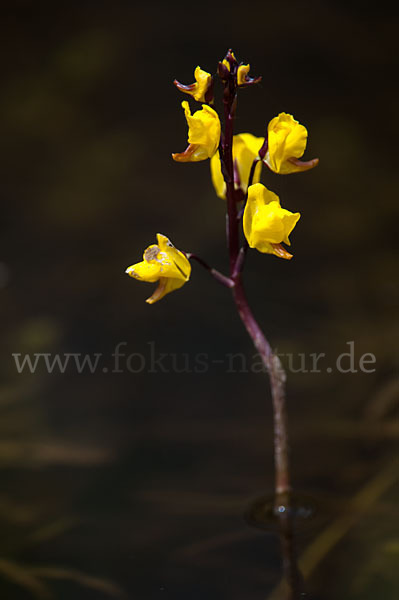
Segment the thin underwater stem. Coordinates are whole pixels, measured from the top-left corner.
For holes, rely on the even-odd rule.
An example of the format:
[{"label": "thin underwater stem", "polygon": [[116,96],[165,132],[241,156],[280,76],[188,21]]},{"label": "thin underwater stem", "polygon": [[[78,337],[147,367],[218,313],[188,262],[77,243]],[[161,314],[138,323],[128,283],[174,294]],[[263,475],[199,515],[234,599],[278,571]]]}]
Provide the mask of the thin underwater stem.
[{"label": "thin underwater stem", "polygon": [[[305,595],[304,579],[299,569],[296,549],[294,527],[294,518],[292,509],[288,509],[278,515],[279,519],[280,533],[280,538],[283,561],[283,590],[285,590],[285,596],[287,600],[297,600]],[[284,597],[280,593],[279,598]]]}]

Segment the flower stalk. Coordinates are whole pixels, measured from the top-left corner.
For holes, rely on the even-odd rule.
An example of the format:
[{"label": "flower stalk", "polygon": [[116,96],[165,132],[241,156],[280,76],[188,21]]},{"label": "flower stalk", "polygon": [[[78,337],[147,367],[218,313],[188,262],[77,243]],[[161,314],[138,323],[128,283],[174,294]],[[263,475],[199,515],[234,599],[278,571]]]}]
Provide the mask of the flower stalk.
[{"label": "flower stalk", "polygon": [[214,279],[226,287],[231,288],[235,286],[233,279],[227,277],[212,267],[201,258],[193,253],[186,253],[186,257],[190,260],[194,260],[200,264],[204,268],[214,277]]},{"label": "flower stalk", "polygon": [[[223,149],[221,153],[222,172],[225,176],[226,188],[228,235],[228,244],[230,260],[230,278],[233,297],[239,315],[254,345],[260,356],[269,376],[272,399],[273,414],[275,480],[274,513],[278,518],[281,530],[280,534],[283,557],[283,569],[287,586],[287,600],[297,600],[300,593],[302,578],[297,565],[294,546],[292,521],[288,431],[287,421],[285,387],[286,375],[278,356],[274,353],[270,344],[254,316],[245,293],[242,277],[245,259],[249,245],[246,238],[239,249],[239,229],[248,196],[248,191],[238,216],[236,190],[230,176],[233,163],[233,148],[234,114],[231,109],[236,107],[237,99],[234,87],[225,82],[224,100],[225,104],[225,130],[223,140]],[[252,184],[256,166],[265,156],[267,149],[267,137],[258,155],[252,162],[248,183],[248,190]],[[233,84],[234,84],[234,73],[230,73]]]},{"label": "flower stalk", "polygon": [[[226,57],[230,65],[229,73],[225,75],[223,96],[225,121],[220,153],[223,173],[226,185],[229,260],[230,266],[230,278],[233,282],[232,293],[239,315],[254,345],[261,357],[269,376],[272,396],[274,420],[275,495],[275,501],[276,507],[289,502],[289,494],[291,490],[288,451],[288,440],[285,395],[285,384],[286,376],[278,356],[274,354],[272,348],[254,316],[247,299],[242,280],[242,271],[248,244],[246,239],[240,249],[239,244],[239,221],[237,217],[237,199],[234,181],[233,143],[235,109],[237,104],[236,81],[236,62],[231,60],[231,52]],[[253,162],[250,172],[248,187],[251,185],[257,163],[260,159],[256,158]]]},{"label": "flower stalk", "polygon": [[278,356],[273,351],[268,341],[253,314],[245,294],[241,273],[234,278],[235,285],[232,289],[235,303],[240,317],[254,345],[261,357],[269,376],[273,403],[274,437],[275,485],[275,504],[276,508],[282,505],[287,506],[291,489],[290,483],[289,456],[285,395],[285,384],[286,376]]},{"label": "flower stalk", "polygon": [[224,100],[225,127],[222,145],[221,157],[222,171],[226,185],[227,211],[227,222],[228,244],[230,263],[230,272],[233,273],[239,250],[239,235],[237,223],[237,210],[236,193],[234,185],[233,141],[234,123],[234,118],[237,100],[235,87],[230,85],[230,77],[225,87]]}]

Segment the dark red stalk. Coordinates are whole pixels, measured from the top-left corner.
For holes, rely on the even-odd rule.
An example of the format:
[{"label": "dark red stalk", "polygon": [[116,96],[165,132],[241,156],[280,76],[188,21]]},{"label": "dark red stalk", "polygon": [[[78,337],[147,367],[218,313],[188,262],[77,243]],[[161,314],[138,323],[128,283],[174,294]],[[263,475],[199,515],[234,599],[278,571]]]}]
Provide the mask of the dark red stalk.
[{"label": "dark red stalk", "polygon": [[[239,222],[237,218],[237,198],[234,186],[233,145],[234,119],[237,100],[234,65],[231,65],[230,74],[224,79],[224,103],[225,125],[223,140],[221,146],[222,171],[225,179],[227,204],[227,230],[230,266],[230,278],[234,283],[232,290],[234,300],[241,319],[256,348],[260,355],[269,375],[272,396],[274,419],[275,494],[276,507],[282,505],[287,506],[289,501],[290,487],[287,428],[285,402],[285,374],[278,356],[274,354],[270,345],[253,315],[244,291],[241,272],[244,264],[245,254],[248,247],[246,241],[239,250]],[[252,166],[250,179],[251,184],[258,158]]]},{"label": "dark red stalk", "polygon": [[[221,283],[231,289],[239,315],[263,362],[269,376],[273,407],[274,433],[275,487],[274,511],[279,520],[282,546],[285,577],[289,588],[287,600],[298,600],[301,583],[301,576],[298,570],[295,556],[293,532],[293,513],[291,507],[291,494],[287,426],[285,396],[285,384],[286,376],[277,354],[275,354],[255,318],[247,300],[242,281],[242,273],[248,246],[245,238],[240,249],[240,226],[247,197],[241,190],[235,190],[233,154],[234,119],[237,101],[237,87],[236,78],[237,62],[230,50],[226,56],[230,68],[219,62],[219,75],[224,84],[224,114],[225,120],[219,148],[221,168],[226,185],[227,213],[227,226],[226,230],[229,253],[230,278],[215,270],[194,254],[187,254],[188,259],[195,259]],[[252,183],[256,166],[265,156],[267,149],[267,138],[252,165],[248,183],[248,188]],[[243,206],[238,215],[237,204],[243,199]]]},{"label": "dark red stalk", "polygon": [[256,348],[260,355],[269,375],[272,394],[274,421],[274,444],[276,505],[287,504],[290,489],[288,450],[288,442],[285,403],[285,373],[282,367],[278,356],[274,354],[270,345],[253,315],[246,297],[240,272],[234,278],[235,283],[232,293],[241,319]]},{"label": "dark red stalk", "polygon": [[194,260],[198,262],[201,266],[210,272],[210,273],[218,282],[227,287],[230,288],[234,287],[234,282],[231,278],[227,277],[206,263],[203,259],[196,255],[192,253],[186,253],[187,258],[190,260]]},{"label": "dark red stalk", "polygon": [[[220,150],[222,169],[226,185],[227,213],[227,231],[230,265],[230,280],[232,284],[232,293],[240,317],[264,364],[269,376],[273,407],[274,436],[275,486],[274,511],[280,523],[284,573],[288,586],[287,600],[298,600],[301,578],[297,565],[295,556],[292,523],[293,515],[291,508],[291,495],[287,425],[285,395],[285,384],[286,376],[278,356],[273,351],[268,341],[256,320],[249,305],[242,282],[242,272],[248,247],[247,239],[239,248],[239,230],[241,219],[237,218],[237,201],[241,199],[237,194],[234,184],[233,144],[234,118],[237,100],[234,66],[230,60],[230,74],[224,73],[224,87],[225,129]],[[259,156],[253,162],[249,177],[248,188],[252,183],[257,163],[264,157],[267,149],[266,139]],[[247,196],[244,198],[244,209]]]},{"label": "dark red stalk", "polygon": [[231,77],[225,85],[224,100],[225,127],[221,154],[224,168],[223,170],[226,186],[227,210],[227,232],[230,263],[230,273],[233,273],[239,250],[239,238],[237,222],[237,208],[234,184],[234,168],[232,152],[234,124],[234,118],[237,100],[235,86],[231,84]]}]

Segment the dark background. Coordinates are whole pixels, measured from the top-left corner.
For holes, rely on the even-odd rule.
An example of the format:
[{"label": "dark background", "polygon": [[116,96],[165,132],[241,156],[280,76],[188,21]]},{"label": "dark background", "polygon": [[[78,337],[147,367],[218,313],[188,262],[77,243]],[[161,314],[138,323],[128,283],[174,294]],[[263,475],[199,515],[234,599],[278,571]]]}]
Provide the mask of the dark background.
[{"label": "dark background", "polygon": [[[227,268],[224,234],[224,203],[213,194],[208,163],[174,164],[169,154],[185,150],[187,130],[173,78],[190,84],[196,64],[213,73],[229,46],[264,82],[240,95],[236,131],[264,135],[268,121],[282,110],[293,114],[310,132],[305,158],[321,157],[318,169],[284,178],[264,171],[263,182],[280,195],[284,206],[303,215],[292,237],[294,258],[290,263],[251,251],[245,275],[250,301],[273,346],[283,353],[326,353],[321,373],[289,373],[288,400],[294,487],[315,509],[314,516],[300,524],[297,541],[299,555],[315,543],[315,562],[307,559],[309,599],[394,599],[399,541],[394,529],[395,478],[390,467],[397,424],[392,415],[398,393],[397,368],[396,265],[393,245],[397,232],[397,17],[381,3],[369,8],[362,2],[215,3],[51,2],[17,2],[3,4],[1,24],[1,135],[0,304],[1,308],[0,461],[0,591],[8,600],[38,597],[100,599],[123,589],[128,599],[257,600],[268,598],[280,577],[279,541],[273,530],[261,530],[247,524],[244,515],[255,498],[273,491],[272,425],[269,388],[265,375],[248,372],[226,373],[226,365],[211,362],[242,351],[249,360],[253,352],[228,293],[195,264],[190,284],[152,307],[144,303],[153,286],[130,280],[123,272],[162,231],[181,249],[197,253],[223,271]],[[104,353],[104,364],[112,369],[112,352],[121,341],[126,354],[141,353],[147,361],[142,373],[77,373],[75,368],[48,375],[42,363],[34,374],[18,374],[11,353]],[[150,349],[175,355],[180,370],[199,353],[209,353],[210,368],[204,373],[150,372]],[[374,373],[326,373],[353,339],[356,359],[366,352],[376,356]]]}]

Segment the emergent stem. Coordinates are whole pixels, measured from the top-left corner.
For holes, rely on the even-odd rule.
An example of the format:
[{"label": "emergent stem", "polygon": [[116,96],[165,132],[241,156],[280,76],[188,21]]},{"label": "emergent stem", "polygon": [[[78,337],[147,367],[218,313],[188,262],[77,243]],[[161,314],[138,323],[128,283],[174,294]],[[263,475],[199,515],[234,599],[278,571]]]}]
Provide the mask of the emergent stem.
[{"label": "emergent stem", "polygon": [[[222,171],[225,179],[226,187],[227,211],[227,231],[230,265],[230,279],[235,283],[231,290],[241,319],[248,333],[261,357],[269,376],[272,396],[274,420],[275,492],[275,505],[277,510],[279,506],[284,505],[288,508],[290,488],[287,427],[285,401],[285,374],[277,355],[273,353],[272,349],[251,311],[244,291],[241,272],[243,268],[247,245],[246,241],[239,252],[239,223],[237,217],[237,199],[234,186],[233,141],[234,119],[237,100],[235,74],[232,70],[229,77],[225,82],[224,95],[225,127],[221,150]],[[251,171],[250,182],[252,181],[258,159],[254,160]]]},{"label": "emergent stem", "polygon": [[234,299],[241,319],[258,352],[261,357],[269,375],[272,395],[274,423],[274,449],[275,471],[275,504],[276,508],[281,505],[287,506],[289,500],[290,486],[288,445],[287,424],[285,402],[285,374],[278,356],[274,354],[270,345],[253,315],[246,297],[240,273],[235,277],[235,284],[232,290]]},{"label": "emergent stem", "polygon": [[225,128],[222,149],[222,158],[224,166],[224,174],[226,186],[227,210],[227,232],[230,263],[230,273],[233,273],[239,250],[239,239],[237,221],[237,209],[234,184],[234,168],[232,150],[233,142],[234,119],[236,104],[236,93],[234,85],[227,83],[225,87],[224,99]]}]

